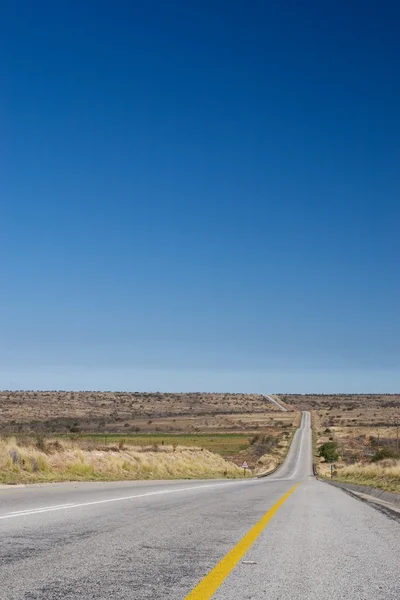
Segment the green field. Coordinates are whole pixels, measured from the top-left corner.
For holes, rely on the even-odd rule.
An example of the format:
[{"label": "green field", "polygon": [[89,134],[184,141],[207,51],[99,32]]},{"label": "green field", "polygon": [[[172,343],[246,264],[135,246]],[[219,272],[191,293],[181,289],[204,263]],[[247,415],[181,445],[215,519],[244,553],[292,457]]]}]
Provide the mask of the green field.
[{"label": "green field", "polygon": [[126,445],[143,446],[164,445],[194,446],[206,449],[224,456],[232,456],[243,450],[247,449],[250,445],[248,435],[244,434],[196,434],[192,435],[188,434],[169,434],[157,433],[155,434],[130,434],[126,435],[120,434],[73,434],[59,435],[55,437],[66,439],[65,438],[80,440],[92,440],[98,443],[111,444],[118,444],[123,440]]}]

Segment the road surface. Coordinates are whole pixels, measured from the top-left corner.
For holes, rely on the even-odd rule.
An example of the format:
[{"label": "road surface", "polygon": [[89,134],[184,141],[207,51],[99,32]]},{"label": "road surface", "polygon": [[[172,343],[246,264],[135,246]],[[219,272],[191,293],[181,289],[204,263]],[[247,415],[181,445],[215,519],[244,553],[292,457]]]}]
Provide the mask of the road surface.
[{"label": "road surface", "polygon": [[60,484],[0,490],[0,598],[10,600],[132,599],[179,600],[239,600],[243,599],[296,600],[377,600],[400,599],[400,525],[370,506],[349,496],[339,489],[313,479],[311,468],[311,438],[309,414],[305,413],[286,462],[273,476],[261,480],[223,481],[191,481]]},{"label": "road surface", "polygon": [[272,396],[266,395],[266,398],[271,402],[277,406],[281,411],[288,412],[288,410],[283,406],[275,399]]}]

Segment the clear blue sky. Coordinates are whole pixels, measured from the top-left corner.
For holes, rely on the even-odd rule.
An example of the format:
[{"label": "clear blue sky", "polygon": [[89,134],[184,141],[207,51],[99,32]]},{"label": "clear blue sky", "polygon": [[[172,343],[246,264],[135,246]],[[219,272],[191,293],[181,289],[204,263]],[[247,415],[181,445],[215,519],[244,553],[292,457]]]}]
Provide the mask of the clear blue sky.
[{"label": "clear blue sky", "polygon": [[399,6],[397,2],[348,2],[188,1],[96,2],[21,1],[4,3],[0,23],[0,127],[1,258],[0,331],[0,388],[25,388],[238,391],[265,392],[400,391],[400,69]]}]

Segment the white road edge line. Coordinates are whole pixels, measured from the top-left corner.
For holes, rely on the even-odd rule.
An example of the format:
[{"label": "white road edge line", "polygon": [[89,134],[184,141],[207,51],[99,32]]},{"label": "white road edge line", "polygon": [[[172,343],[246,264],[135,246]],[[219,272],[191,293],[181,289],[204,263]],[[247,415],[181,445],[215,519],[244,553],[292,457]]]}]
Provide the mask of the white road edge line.
[{"label": "white road edge line", "polygon": [[11,511],[8,515],[21,515],[27,513],[34,513],[32,512],[47,510],[55,508],[59,509],[74,506],[73,502],[68,504],[58,505],[57,505],[35,508],[27,509],[15,511]]},{"label": "white road edge line", "polygon": [[[169,490],[161,490],[121,497],[112,498],[101,500],[64,505],[60,505],[31,509],[26,509],[26,511],[16,511],[0,516],[0,520],[9,519],[19,517],[39,514],[88,506],[104,504],[108,503],[125,501],[140,498],[175,493],[199,489],[206,489],[214,487],[229,486],[229,483],[219,483],[215,484],[194,486]],[[260,480],[252,479],[245,481],[238,481],[230,482],[233,484],[256,483]]]}]

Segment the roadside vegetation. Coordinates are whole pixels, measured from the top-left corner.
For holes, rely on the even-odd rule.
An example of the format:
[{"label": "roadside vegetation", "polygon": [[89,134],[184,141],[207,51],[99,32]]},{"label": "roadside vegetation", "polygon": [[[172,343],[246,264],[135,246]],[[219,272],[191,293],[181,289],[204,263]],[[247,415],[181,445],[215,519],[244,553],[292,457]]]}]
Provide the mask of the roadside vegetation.
[{"label": "roadside vegetation", "polygon": [[250,446],[249,436],[244,433],[229,434],[213,433],[183,434],[154,433],[150,434],[68,434],[57,436],[57,439],[77,441],[82,444],[88,443],[93,445],[100,444],[106,445],[110,444],[117,445],[122,442],[126,446],[148,447],[156,445],[164,446],[175,446],[196,447],[205,449],[219,454],[225,457],[231,457],[246,449]]},{"label": "roadside vegetation", "polygon": [[333,463],[339,459],[339,455],[337,443],[332,441],[330,441],[322,444],[318,449],[318,455],[324,459],[326,463]]},{"label": "roadside vegetation", "polygon": [[[33,483],[57,481],[89,481],[102,480],[243,477],[242,463],[246,461],[249,468],[248,475],[255,475],[273,470],[282,462],[288,450],[295,430],[294,426],[281,429],[271,429],[262,433],[257,432],[250,436],[222,434],[187,436],[182,435],[132,436],[126,438],[116,435],[97,436],[77,434],[71,437],[23,436],[3,436],[0,440],[0,483]],[[293,425],[298,426],[299,417]]]},{"label": "roadside vegetation", "polygon": [[121,441],[116,445],[102,445],[94,442],[37,438],[21,440],[11,437],[0,440],[0,482],[9,484],[66,481],[86,481],[150,479],[234,478],[243,476],[243,470],[232,462],[225,460],[222,456],[200,448],[173,445],[127,446]]},{"label": "roadside vegetation", "polygon": [[345,482],[376,487],[389,491],[400,492],[400,442],[399,437],[400,395],[364,396],[358,395],[318,396],[290,396],[293,404],[296,400],[303,408],[312,409],[314,460],[319,476]]},{"label": "roadside vegetation", "polygon": [[77,433],[120,434],[125,435],[137,433],[149,434],[166,433],[194,434],[212,431],[221,433],[248,432],[279,422],[285,423],[294,417],[281,412],[266,396],[256,394],[206,393],[160,393],[36,391],[0,391],[0,434],[28,434],[37,433],[49,435]]},{"label": "roadside vegetation", "polygon": [[358,463],[341,468],[338,472],[337,479],[341,481],[380,488],[387,491],[400,492],[400,459],[387,459],[369,464],[362,463]]},{"label": "roadside vegetation", "polygon": [[243,476],[242,464],[246,462],[249,468],[248,475],[268,472],[275,469],[285,457],[295,430],[300,424],[300,414],[293,409],[284,413],[264,396],[251,394],[183,394],[98,392],[0,392],[0,483],[19,483],[52,481],[230,477]]}]

